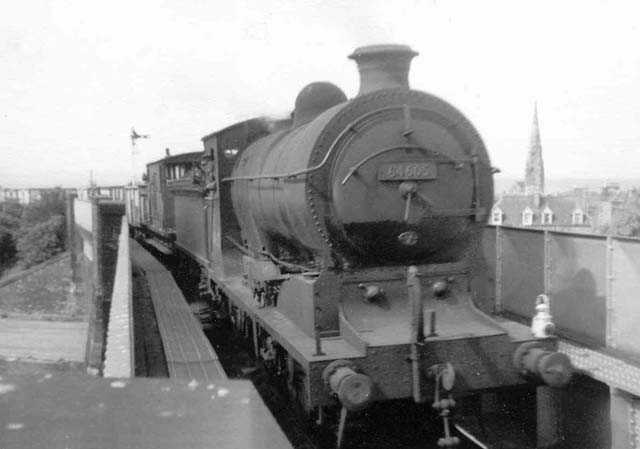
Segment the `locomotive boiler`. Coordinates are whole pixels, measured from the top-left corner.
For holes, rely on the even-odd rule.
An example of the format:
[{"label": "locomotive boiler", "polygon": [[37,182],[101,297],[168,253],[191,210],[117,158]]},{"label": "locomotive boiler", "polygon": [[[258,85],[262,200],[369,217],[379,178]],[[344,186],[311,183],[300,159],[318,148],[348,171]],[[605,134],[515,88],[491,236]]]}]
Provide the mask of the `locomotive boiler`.
[{"label": "locomotive boiler", "polygon": [[[296,99],[292,119],[274,123],[260,118],[240,123],[203,137],[201,190],[191,188],[173,191],[177,213],[175,249],[199,264],[215,298],[231,316],[233,321],[253,342],[255,353],[285,379],[289,390],[308,412],[336,406],[341,410],[338,442],[342,439],[347,413],[364,409],[376,401],[407,398],[419,402],[431,401],[447,423],[449,409],[456,403],[448,397],[542,381],[554,386],[566,385],[573,371],[567,357],[556,352],[554,338],[535,338],[528,327],[482,312],[476,307],[477,293],[472,290],[474,252],[493,200],[492,168],[484,143],[472,124],[460,111],[436,96],[409,88],[409,67],[417,53],[404,45],[377,45],[357,49],[349,56],[358,64],[361,90],[350,100],[336,85],[320,81],[304,87]],[[447,430],[443,446],[456,445]]]},{"label": "locomotive boiler", "polygon": [[484,144],[471,123],[457,110],[435,96],[409,89],[408,72],[411,59],[417,54],[407,47],[386,45],[358,49],[350,57],[358,63],[361,79],[360,93],[349,102],[338,88],[328,83],[315,83],[305,87],[296,100],[292,128],[260,140],[243,152],[229,181],[234,181],[232,191],[234,206],[246,239],[250,245],[274,252],[285,251],[302,260],[341,270],[345,268],[416,263],[441,263],[459,261],[484,224],[493,199],[493,187],[490,163]]}]

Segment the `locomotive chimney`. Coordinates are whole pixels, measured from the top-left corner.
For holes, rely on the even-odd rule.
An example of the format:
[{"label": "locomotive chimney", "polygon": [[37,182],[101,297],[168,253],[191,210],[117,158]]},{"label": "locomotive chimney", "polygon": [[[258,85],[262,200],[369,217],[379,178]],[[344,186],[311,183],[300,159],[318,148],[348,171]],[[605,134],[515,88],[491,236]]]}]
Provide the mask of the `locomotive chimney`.
[{"label": "locomotive chimney", "polygon": [[361,47],[358,48],[348,57],[357,63],[360,75],[360,89],[358,95],[362,95],[376,90],[392,88],[400,88],[409,89],[408,75],[410,67],[411,61],[418,53],[414,51],[408,46],[404,45],[389,44],[387,45],[376,45]]}]

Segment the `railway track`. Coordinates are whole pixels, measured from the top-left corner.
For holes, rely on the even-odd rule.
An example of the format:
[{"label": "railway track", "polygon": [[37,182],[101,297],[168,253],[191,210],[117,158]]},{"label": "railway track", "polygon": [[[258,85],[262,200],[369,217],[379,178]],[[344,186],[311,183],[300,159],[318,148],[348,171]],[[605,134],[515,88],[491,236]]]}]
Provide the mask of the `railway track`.
[{"label": "railway track", "polygon": [[[295,449],[334,449],[336,445],[336,432],[338,425],[338,413],[326,413],[324,426],[315,425],[313,417],[308,417],[288,395],[285,380],[268,372],[260,362],[253,359],[251,349],[242,338],[229,327],[206,332],[220,357],[222,363],[230,378],[239,378],[251,380]],[[437,440],[443,436],[442,422],[433,411],[430,404],[417,405],[408,401],[396,401],[396,402],[376,404],[369,409],[353,416],[348,425],[343,449],[385,449],[391,447],[407,449],[437,448]],[[480,432],[477,419],[474,423],[468,416],[463,427],[468,432],[467,436],[457,431],[462,441],[458,448],[470,448],[497,447],[527,449],[526,445],[511,445],[507,442],[499,442],[490,446],[484,445],[480,441],[483,437],[474,436]],[[475,438],[481,445],[473,443],[471,438]]]},{"label": "railway track", "polygon": [[[205,331],[229,379],[244,379],[252,382],[294,448],[299,449],[332,449],[336,447],[337,413],[326,413],[322,427],[317,425],[288,394],[285,379],[265,368],[261,361],[255,359],[251,344],[231,326],[231,322],[221,318],[213,328]],[[392,401],[374,405],[365,411],[353,415],[349,420],[343,449],[379,449],[393,447],[407,449],[438,448],[436,443],[443,434],[442,422],[428,404],[415,404],[409,401]],[[141,272],[134,271],[133,283],[134,293],[138,299],[134,309],[136,328],[136,374],[148,377],[168,377],[162,345],[155,320],[148,287]],[[484,432],[477,416],[464,416],[456,421],[468,433],[456,431],[461,440],[459,448],[513,448],[526,449],[536,447],[523,433],[526,426],[526,415],[506,423],[498,417],[484,423],[486,429],[499,429]],[[187,300],[193,300],[198,293],[192,287],[197,280],[189,278],[173,269],[174,278]],[[491,434],[495,434],[498,438],[491,438]],[[164,264],[170,269],[165,258]],[[487,445],[481,441],[491,441]]]},{"label": "railway track", "polygon": [[[289,396],[284,378],[268,371],[260,360],[255,360],[251,343],[233,328],[230,321],[219,320],[214,328],[205,331],[229,379],[246,379],[252,382],[295,449],[334,449],[336,445],[336,433],[339,418],[337,413],[326,413],[322,427],[317,425],[314,418],[307,416],[296,402]],[[392,447],[407,449],[438,448],[436,443],[443,434],[443,424],[429,404],[415,404],[410,401],[392,401],[378,404],[352,417],[349,422],[343,449],[385,449]],[[459,421],[464,432],[454,431],[461,438],[460,449],[496,448],[532,449],[536,446],[527,442],[522,433],[523,423],[494,422],[499,426],[500,441],[484,444],[482,440],[486,440],[477,417],[464,416]],[[187,299],[196,294],[191,286],[198,280],[186,278],[174,271],[176,281]]]}]

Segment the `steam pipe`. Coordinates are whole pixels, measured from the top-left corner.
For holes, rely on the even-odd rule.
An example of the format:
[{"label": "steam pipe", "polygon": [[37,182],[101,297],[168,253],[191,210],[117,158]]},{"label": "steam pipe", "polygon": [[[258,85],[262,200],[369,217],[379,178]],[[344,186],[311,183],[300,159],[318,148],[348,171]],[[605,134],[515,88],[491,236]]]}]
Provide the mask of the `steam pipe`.
[{"label": "steam pipe", "polygon": [[418,344],[424,340],[424,320],[422,304],[420,282],[417,277],[418,269],[414,266],[410,266],[408,270],[407,281],[409,300],[411,307],[412,314],[411,321],[411,336],[412,340],[410,356],[412,367],[412,376],[413,398],[416,403],[424,402],[421,394],[420,373],[420,361]]},{"label": "steam pipe", "polygon": [[412,329],[412,338],[413,342],[420,342],[424,340],[424,315],[420,282],[417,276],[418,272],[417,268],[414,266],[410,266],[408,270],[407,281],[409,300],[411,305],[412,315],[412,319],[411,323]]}]

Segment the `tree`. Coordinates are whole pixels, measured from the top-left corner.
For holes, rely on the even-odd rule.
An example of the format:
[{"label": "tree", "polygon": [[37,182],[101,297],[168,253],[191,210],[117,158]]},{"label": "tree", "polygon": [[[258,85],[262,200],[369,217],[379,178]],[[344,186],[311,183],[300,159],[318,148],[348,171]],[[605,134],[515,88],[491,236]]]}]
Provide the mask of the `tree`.
[{"label": "tree", "polygon": [[5,209],[3,206],[3,211],[0,211],[0,270],[10,265],[14,261],[16,254],[16,235],[20,226],[20,219],[16,216],[4,211]]},{"label": "tree", "polygon": [[629,211],[614,224],[612,231],[613,234],[618,235],[632,237],[636,237],[640,236],[640,210],[636,210],[632,211]]},{"label": "tree", "polygon": [[13,215],[7,212],[0,211],[0,227],[1,227],[9,231],[17,231],[20,226],[20,218]]},{"label": "tree", "polygon": [[58,215],[65,216],[65,194],[63,189],[56,187],[57,188],[41,191],[41,199],[38,201],[27,205],[23,210],[21,217],[22,222],[27,225],[46,221],[52,217]]},{"label": "tree", "polygon": [[55,217],[63,217],[63,226],[50,226],[46,228],[57,234],[52,237],[54,241],[58,242],[61,250],[65,247],[66,234],[64,224],[64,217],[66,213],[65,194],[64,190],[57,186],[56,188],[42,191],[40,200],[24,207],[20,219],[20,228],[22,232],[27,232],[35,225],[48,222]]},{"label": "tree", "polygon": [[617,213],[609,230],[610,234],[634,237],[640,237],[640,190],[636,188],[632,188],[627,194]]},{"label": "tree", "polygon": [[2,203],[1,208],[2,213],[3,213],[16,218],[20,218],[22,214],[23,208],[21,204],[13,202],[4,202],[6,203]]},{"label": "tree", "polygon": [[5,267],[9,265],[14,259],[16,254],[16,248],[14,234],[10,230],[5,227],[0,225],[0,271]]},{"label": "tree", "polygon": [[27,268],[44,261],[50,258],[63,250],[64,246],[63,238],[64,234],[65,220],[63,216],[59,215],[54,215],[46,221],[34,224],[21,230],[18,236],[16,246],[18,257],[22,265]]},{"label": "tree", "polygon": [[41,197],[39,201],[24,206],[14,203],[2,203],[0,211],[0,267],[12,264],[17,256],[20,263],[27,268],[43,261],[64,250],[66,235],[65,222],[66,206],[66,198],[65,191],[59,187],[52,189],[42,190],[40,193]]}]

